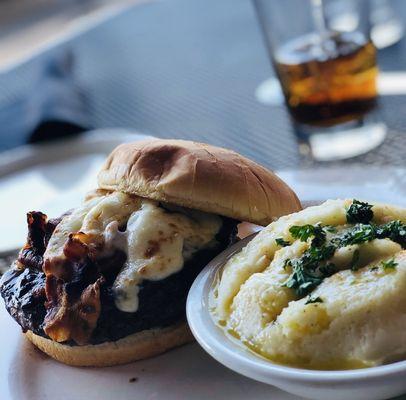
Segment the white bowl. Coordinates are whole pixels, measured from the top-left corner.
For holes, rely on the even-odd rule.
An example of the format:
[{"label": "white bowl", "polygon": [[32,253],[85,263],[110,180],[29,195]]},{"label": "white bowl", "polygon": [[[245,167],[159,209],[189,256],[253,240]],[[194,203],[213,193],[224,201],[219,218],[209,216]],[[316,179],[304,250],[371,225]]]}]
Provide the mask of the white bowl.
[{"label": "white bowl", "polygon": [[252,239],[254,234],[226,250],[209,263],[196,279],[190,290],[187,301],[187,318],[193,334],[202,347],[214,358],[227,367],[252,379],[272,385],[291,393],[308,398],[324,400],[341,400],[345,399],[356,400],[375,400],[386,399],[406,393],[406,361],[375,367],[355,370],[335,371],[320,371],[295,368],[278,365],[257,355],[227,336],[220,327],[215,324],[209,312],[209,293],[216,273],[232,255],[240,250]]}]

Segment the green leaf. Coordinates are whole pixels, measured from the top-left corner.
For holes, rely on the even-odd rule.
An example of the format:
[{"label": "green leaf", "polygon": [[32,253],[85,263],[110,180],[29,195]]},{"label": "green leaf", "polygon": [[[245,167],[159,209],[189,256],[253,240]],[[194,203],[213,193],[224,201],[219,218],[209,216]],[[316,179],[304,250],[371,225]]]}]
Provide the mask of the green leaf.
[{"label": "green leaf", "polygon": [[319,267],[320,263],[332,257],[336,247],[329,245],[318,247],[312,247],[305,251],[300,259],[288,260],[285,262],[285,266],[290,265],[292,268],[292,273],[282,285],[294,290],[298,296],[304,296],[310,292],[322,282],[324,278],[332,275],[337,270],[334,264],[330,263]]},{"label": "green leaf", "polygon": [[391,259],[387,261],[382,261],[381,263],[385,271],[386,270],[390,269],[394,270],[398,264],[395,261],[393,257],[392,259]]},{"label": "green leaf", "polygon": [[395,220],[383,225],[382,225],[377,228],[376,233],[377,238],[388,238],[393,241],[401,245],[404,250],[406,247],[406,225],[399,220]]},{"label": "green leaf", "polygon": [[315,297],[309,296],[306,302],[305,301],[306,306],[308,304],[319,303],[323,303],[323,300],[319,297]]},{"label": "green leaf", "polygon": [[331,240],[338,247],[344,247],[349,245],[358,244],[374,240],[377,236],[376,226],[372,224],[356,224],[351,230],[347,231],[342,235],[337,236]]},{"label": "green leaf", "polygon": [[355,249],[354,253],[353,254],[351,262],[350,267],[351,270],[356,271],[358,270],[358,266],[357,266],[360,256],[360,254],[359,249]]},{"label": "green leaf", "polygon": [[291,243],[287,241],[286,241],[282,238],[279,238],[275,239],[275,242],[280,246],[285,247],[290,245]]},{"label": "green leaf", "polygon": [[[306,241],[312,237],[311,243],[309,247],[299,259],[287,259],[284,264],[284,270],[291,266],[292,270],[290,276],[282,285],[293,289],[298,296],[305,296],[321,283],[325,278],[330,276],[337,272],[336,266],[332,263],[328,261],[333,255],[338,248],[369,242],[375,239],[383,239],[387,238],[398,243],[404,248],[406,248],[406,225],[398,220],[396,220],[379,226],[372,223],[357,223],[343,233],[336,234],[327,242],[326,233],[327,227],[323,227],[319,225],[314,225],[292,226],[289,231],[293,237],[302,241]],[[364,211],[358,210],[358,215],[364,215],[368,214],[368,208],[372,214],[371,205],[354,200],[353,206],[364,207]],[[359,259],[359,251],[355,250],[350,267],[351,269],[356,270]],[[383,268],[394,268],[397,264],[389,263]],[[369,218],[358,218],[365,221]]]},{"label": "green leaf", "polygon": [[323,245],[326,239],[326,233],[321,225],[304,225],[302,226],[292,226],[289,230],[291,234],[294,238],[298,239],[303,242],[305,242],[311,237],[313,237],[311,244],[312,247],[320,246]]},{"label": "green leaf", "polygon": [[362,202],[354,199],[353,202],[347,211],[347,215],[346,215],[348,223],[361,223],[366,224],[370,222],[373,218],[373,213],[372,208],[373,206],[365,202]]}]

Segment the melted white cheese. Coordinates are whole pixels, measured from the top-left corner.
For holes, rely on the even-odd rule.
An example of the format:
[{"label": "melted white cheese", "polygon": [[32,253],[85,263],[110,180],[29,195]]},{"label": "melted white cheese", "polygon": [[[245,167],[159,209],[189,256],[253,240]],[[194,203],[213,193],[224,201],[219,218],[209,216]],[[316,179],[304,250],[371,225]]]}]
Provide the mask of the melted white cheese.
[{"label": "melted white cheese", "polygon": [[138,309],[138,299],[139,285],[143,279],[154,280],[161,280],[181,270],[185,261],[192,256],[194,252],[201,248],[206,247],[212,242],[221,225],[221,219],[217,216],[194,212],[193,219],[184,214],[167,212],[156,203],[148,200],[144,200],[141,209],[133,213],[127,223],[127,229],[124,234],[126,238],[124,250],[127,254],[127,261],[117,277],[113,287],[116,297],[116,305],[121,311],[134,312]]},{"label": "melted white cheese", "polygon": [[106,227],[112,222],[120,226],[125,225],[129,217],[132,213],[140,208],[142,202],[141,198],[127,195],[127,194],[120,192],[114,192],[106,196],[103,196],[99,202],[93,207],[89,211],[84,218],[81,230],[83,232],[90,235],[100,235],[100,233],[105,231]]},{"label": "melted white cheese", "polygon": [[[64,258],[63,249],[70,233],[81,232],[85,233],[89,244],[96,248],[98,257],[102,258],[110,255],[117,250],[123,251],[127,256],[127,261],[114,282],[113,289],[116,295],[116,305],[121,311],[134,312],[138,310],[138,299],[139,285],[144,279],[151,280],[161,280],[181,270],[184,264],[196,251],[214,244],[216,235],[221,228],[222,220],[218,216],[193,210],[188,210],[178,207],[168,211],[159,206],[158,202],[118,192],[114,192],[106,195],[101,193],[98,197],[93,197],[62,220],[52,235],[45,253],[45,258],[51,259],[55,257]],[[123,233],[118,229],[126,225],[126,229]]]},{"label": "melted white cheese", "polygon": [[114,222],[121,225],[125,223],[131,213],[140,207],[140,199],[120,192],[114,192],[110,194],[93,197],[89,200],[84,202],[81,206],[75,209],[68,215],[63,218],[53,233],[50,239],[43,259],[64,258],[63,250],[68,238],[71,233],[82,232],[88,234],[95,245],[102,245],[101,239],[104,231],[109,223]]},{"label": "melted white cheese", "polygon": [[63,218],[54,231],[49,241],[44,255],[44,259],[52,259],[56,257],[64,257],[63,252],[64,246],[68,238],[71,233],[80,231],[82,227],[83,221],[90,210],[103,200],[103,197],[95,197],[75,209],[68,215]]}]

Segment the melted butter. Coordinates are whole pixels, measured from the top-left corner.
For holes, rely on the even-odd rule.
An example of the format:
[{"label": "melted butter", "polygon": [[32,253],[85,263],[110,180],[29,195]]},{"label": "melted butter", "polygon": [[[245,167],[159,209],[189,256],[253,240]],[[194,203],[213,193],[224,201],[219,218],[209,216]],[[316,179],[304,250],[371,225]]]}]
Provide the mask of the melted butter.
[{"label": "melted butter", "polygon": [[349,370],[366,368],[376,366],[376,364],[374,363],[356,359],[347,359],[343,358],[339,359],[333,359],[322,361],[316,361],[299,357],[295,358],[291,358],[284,354],[277,354],[270,356],[261,350],[262,349],[249,343],[244,343],[250,350],[256,354],[258,354],[265,359],[271,361],[276,364],[298,368],[317,370]]},{"label": "melted butter", "polygon": [[366,361],[357,359],[345,358],[341,358],[319,361],[297,357],[288,357],[290,356],[282,353],[271,355],[263,351],[262,347],[248,340],[244,340],[237,331],[229,328],[225,328],[225,322],[214,319],[214,322],[218,324],[223,330],[229,339],[238,346],[247,349],[254,354],[266,360],[279,365],[315,370],[346,370],[366,368],[376,366],[376,363]]}]

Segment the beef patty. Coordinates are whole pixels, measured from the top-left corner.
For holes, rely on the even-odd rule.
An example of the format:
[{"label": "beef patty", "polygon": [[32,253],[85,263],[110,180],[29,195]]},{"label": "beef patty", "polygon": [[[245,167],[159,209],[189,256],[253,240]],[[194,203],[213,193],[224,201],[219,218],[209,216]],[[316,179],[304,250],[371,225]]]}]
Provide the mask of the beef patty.
[{"label": "beef patty", "polygon": [[[185,319],[185,307],[188,291],[197,275],[209,261],[237,240],[237,221],[222,216],[223,222],[222,227],[216,236],[216,246],[198,251],[186,262],[180,271],[162,280],[156,281],[144,280],[140,285],[138,310],[134,313],[122,312],[115,305],[115,301],[112,290],[112,286],[118,273],[126,260],[125,254],[118,251],[110,258],[101,260],[97,266],[103,278],[100,295],[101,311],[96,327],[92,333],[89,344],[97,344],[109,341],[114,341],[134,333],[148,329],[165,327]],[[24,331],[29,330],[40,336],[47,337],[43,328],[46,313],[45,276],[42,270],[43,254],[50,236],[61,219],[50,220],[42,227],[43,213],[29,213],[29,217],[38,219],[37,224],[29,224],[28,246],[21,251],[17,264],[3,275],[0,285],[0,292],[4,300],[7,311],[17,321]],[[43,231],[42,239],[38,240],[38,229]],[[74,341],[65,344],[75,345]]]}]

